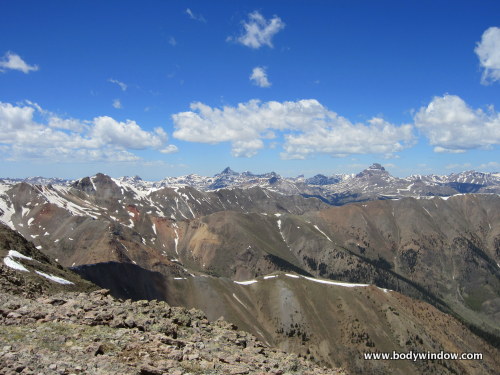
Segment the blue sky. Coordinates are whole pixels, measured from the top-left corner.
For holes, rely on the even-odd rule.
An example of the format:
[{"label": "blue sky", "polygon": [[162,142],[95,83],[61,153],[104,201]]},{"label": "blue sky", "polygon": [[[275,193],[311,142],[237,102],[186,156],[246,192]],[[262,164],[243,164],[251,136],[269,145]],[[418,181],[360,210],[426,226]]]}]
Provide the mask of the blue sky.
[{"label": "blue sky", "polygon": [[213,175],[227,166],[239,171],[267,172],[272,170],[287,176],[357,172],[374,162],[380,162],[394,175],[448,173],[470,169],[500,172],[500,3],[496,1],[192,1],[5,1],[0,6],[0,176],[19,177],[38,175],[74,178],[101,172],[116,176],[137,174],[148,180],[191,173]]}]

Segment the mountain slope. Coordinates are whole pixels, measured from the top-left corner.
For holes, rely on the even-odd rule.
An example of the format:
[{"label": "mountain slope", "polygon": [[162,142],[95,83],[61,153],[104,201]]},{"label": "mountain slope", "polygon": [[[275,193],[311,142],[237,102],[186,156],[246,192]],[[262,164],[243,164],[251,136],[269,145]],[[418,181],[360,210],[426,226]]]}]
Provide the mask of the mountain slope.
[{"label": "mountain slope", "polygon": [[75,273],[64,268],[59,264],[35,248],[35,246],[20,235],[6,226],[0,223],[0,286],[3,292],[19,293],[28,296],[36,296],[42,293],[52,293],[60,291],[78,291],[85,292],[95,290],[96,286],[81,278]]},{"label": "mountain slope", "polygon": [[[339,246],[358,256],[381,266],[421,287],[444,302],[467,321],[480,325],[485,329],[499,334],[500,304],[500,197],[495,195],[464,195],[446,199],[436,198],[428,200],[407,199],[396,201],[381,201],[337,207],[311,214],[311,219]],[[337,265],[324,259],[314,258],[326,265],[320,275],[343,279],[347,276],[352,281],[370,282],[370,276],[365,275],[362,269],[344,269],[340,275]],[[378,285],[397,289],[397,285],[389,283],[381,284],[379,279]]]},{"label": "mountain slope", "polygon": [[[394,292],[367,285],[341,283],[290,274],[276,273],[244,282],[235,282],[225,278],[207,277],[197,277],[156,280],[155,291],[162,291],[162,298],[170,304],[202,309],[210,320],[215,320],[222,316],[269,344],[334,367],[342,366],[352,373],[371,373],[375,374],[396,373],[421,374],[475,374],[494,373],[500,364],[498,360],[498,351],[478,337],[471,335],[467,327],[426,303],[418,301]],[[363,359],[363,352],[393,352],[437,352],[441,351],[459,353],[471,351],[484,353],[483,361],[371,361]],[[80,267],[77,271],[102,286],[111,287],[118,296],[127,297],[141,289],[133,279],[116,274],[112,286],[107,283],[111,280],[104,275],[117,270],[112,264]],[[135,265],[137,274],[144,272]]]}]

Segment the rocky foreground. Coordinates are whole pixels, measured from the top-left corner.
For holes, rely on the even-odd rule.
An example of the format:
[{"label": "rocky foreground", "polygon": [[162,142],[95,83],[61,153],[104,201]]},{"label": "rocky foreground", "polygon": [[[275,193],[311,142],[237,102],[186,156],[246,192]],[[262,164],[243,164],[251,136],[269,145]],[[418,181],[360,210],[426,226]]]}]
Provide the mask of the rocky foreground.
[{"label": "rocky foreground", "polygon": [[201,311],[170,306],[164,302],[119,300],[112,297],[106,289],[87,292],[57,292],[53,294],[41,290],[33,283],[24,279],[24,275],[1,265],[0,270],[0,374],[167,374],[171,375],[204,374],[346,374],[343,370],[323,368],[292,354],[287,354],[265,346],[254,337],[221,319],[210,323]]}]

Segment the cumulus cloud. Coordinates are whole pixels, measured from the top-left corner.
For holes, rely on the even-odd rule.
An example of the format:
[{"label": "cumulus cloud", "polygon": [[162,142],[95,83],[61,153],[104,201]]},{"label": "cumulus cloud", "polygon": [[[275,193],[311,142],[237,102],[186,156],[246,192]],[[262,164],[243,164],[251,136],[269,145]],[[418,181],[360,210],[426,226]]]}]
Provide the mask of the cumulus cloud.
[{"label": "cumulus cloud", "polygon": [[379,118],[373,118],[366,124],[353,124],[348,120],[329,110],[316,100],[310,99],[293,102],[262,102],[255,100],[239,104],[235,107],[214,108],[199,102],[191,104],[191,111],[183,112],[173,115],[174,124],[176,129],[173,134],[176,138],[187,141],[205,143],[231,142],[233,156],[251,157],[264,147],[264,140],[276,138],[278,133],[284,136],[282,159],[302,159],[317,153],[325,153],[333,156],[374,153],[388,155],[410,146],[414,139],[412,125],[395,126]]},{"label": "cumulus cloud", "polygon": [[17,70],[27,74],[31,71],[36,71],[40,68],[36,65],[28,65],[20,56],[16,54],[11,52],[7,52],[4,56],[2,60],[0,60],[0,71],[9,70]]},{"label": "cumulus cloud", "polygon": [[44,109],[36,103],[26,100],[26,104],[36,110],[36,113],[42,117],[46,122],[49,127],[75,131],[76,132],[80,132],[84,130],[86,125],[81,121],[76,119],[70,118],[63,118],[52,112]]},{"label": "cumulus cloud", "polygon": [[10,160],[33,159],[44,159],[54,161],[132,161],[141,159],[128,150],[154,149],[161,150],[168,138],[163,128],[156,128],[152,131],[147,131],[141,128],[136,122],[129,120],[122,122],[106,116],[97,117],[90,121],[82,121],[74,119],[63,119],[33,103],[28,102],[24,105],[15,105],[0,102],[0,154],[2,158]]},{"label": "cumulus cloud", "polygon": [[191,9],[189,8],[187,8],[185,12],[190,18],[190,19],[202,22],[206,22],[206,19],[201,14],[197,14],[193,13]]},{"label": "cumulus cloud", "polygon": [[500,28],[496,27],[489,27],[483,34],[481,40],[477,45],[475,49],[475,52],[479,58],[481,67],[484,69],[482,77],[482,83],[485,84],[500,80]]},{"label": "cumulus cloud", "polygon": [[260,139],[252,139],[250,140],[235,140],[232,144],[232,152],[233,156],[238,157],[246,157],[248,158],[256,155],[260,149],[264,148],[264,142]]},{"label": "cumulus cloud", "polygon": [[121,101],[118,99],[114,99],[113,104],[112,104],[114,108],[119,109],[123,108],[122,107]]},{"label": "cumulus cloud", "polygon": [[400,126],[395,126],[380,118],[372,118],[365,124],[358,123],[354,124],[344,118],[339,117],[325,126],[299,134],[289,134],[285,135],[286,142],[284,146],[285,152],[282,157],[288,159],[304,159],[308,156],[317,153],[323,153],[339,157],[344,157],[350,154],[380,154],[389,157],[393,154],[411,146],[414,139],[412,126],[408,124]]},{"label": "cumulus cloud", "polygon": [[127,84],[124,83],[120,81],[113,79],[108,79],[108,82],[113,83],[119,86],[120,87],[122,91],[126,91],[128,87]]},{"label": "cumulus cloud", "polygon": [[244,30],[241,36],[235,38],[229,37],[228,40],[234,40],[248,47],[257,49],[264,45],[273,48],[272,39],[275,35],[285,27],[285,23],[279,17],[275,16],[267,21],[257,10],[248,15],[248,21],[243,21],[242,23]]},{"label": "cumulus cloud", "polygon": [[168,154],[175,153],[179,151],[177,146],[170,144],[164,148],[159,150],[161,153]]},{"label": "cumulus cloud", "polygon": [[120,122],[108,116],[102,116],[94,119],[92,125],[89,131],[90,138],[100,143],[98,146],[109,145],[118,145],[123,148],[136,150],[150,148],[159,149],[167,139],[167,135],[162,128],[155,128],[153,132],[144,131],[135,121],[128,120],[124,122]]},{"label": "cumulus cloud", "polygon": [[441,97],[436,97],[430,102],[428,106],[420,108],[414,117],[415,126],[429,139],[430,144],[434,146],[434,152],[443,152],[460,153],[472,149],[490,149],[492,146],[500,144],[500,116],[492,107],[485,111],[481,109],[474,109],[468,106],[463,99],[454,95],[445,95]]},{"label": "cumulus cloud", "polygon": [[268,79],[266,71],[266,69],[262,67],[256,67],[252,70],[252,74],[250,75],[250,79],[254,85],[265,88],[271,86],[271,84]]}]

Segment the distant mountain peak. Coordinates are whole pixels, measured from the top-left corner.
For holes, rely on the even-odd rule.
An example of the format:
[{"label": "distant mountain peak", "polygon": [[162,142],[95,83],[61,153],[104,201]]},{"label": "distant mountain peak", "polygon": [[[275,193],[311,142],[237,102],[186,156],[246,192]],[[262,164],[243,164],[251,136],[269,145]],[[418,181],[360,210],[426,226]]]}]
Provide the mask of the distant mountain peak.
[{"label": "distant mountain peak", "polygon": [[356,175],[356,177],[367,177],[374,176],[389,175],[389,174],[381,164],[377,163],[373,163],[373,164],[361,172]]},{"label": "distant mountain peak", "polygon": [[225,168],[220,174],[233,175],[238,174],[238,173],[234,171],[233,171],[229,166]]},{"label": "distant mountain peak", "polygon": [[385,169],[381,164],[377,163],[374,163],[367,169],[372,170],[378,170],[385,171]]}]

